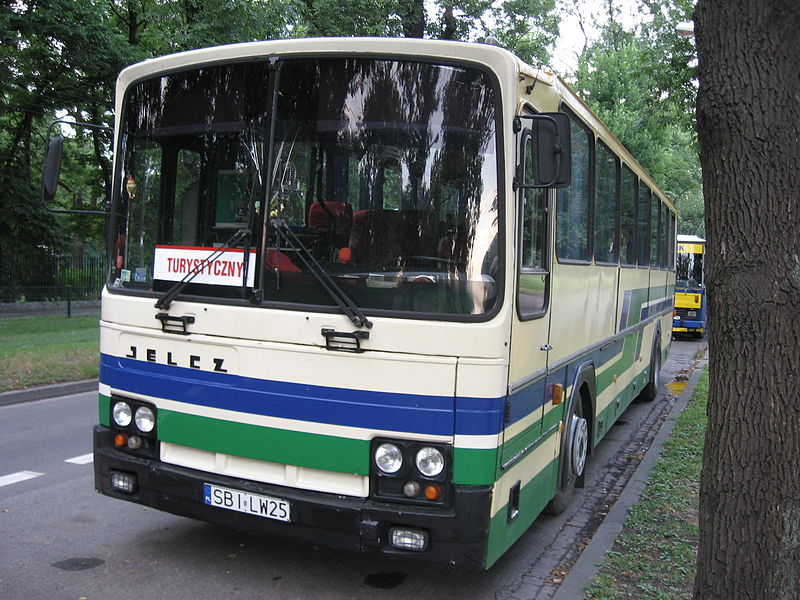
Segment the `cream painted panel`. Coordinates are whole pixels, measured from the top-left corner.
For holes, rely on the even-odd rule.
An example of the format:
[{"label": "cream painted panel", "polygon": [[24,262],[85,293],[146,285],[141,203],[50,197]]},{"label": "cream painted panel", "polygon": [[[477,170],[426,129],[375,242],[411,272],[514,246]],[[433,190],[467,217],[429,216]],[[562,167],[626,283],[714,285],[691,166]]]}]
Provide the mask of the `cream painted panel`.
[{"label": "cream painted panel", "polygon": [[[301,310],[285,310],[197,303],[176,300],[169,309],[169,314],[174,316],[187,315],[195,317],[195,323],[188,325],[189,339],[195,338],[198,334],[219,339],[222,343],[233,343],[240,338],[246,343],[267,341],[324,348],[325,340],[321,333],[322,329],[350,332],[356,329],[343,314],[306,312]],[[362,342],[363,349],[433,356],[459,356],[483,358],[501,358],[507,355],[508,349],[506,345],[511,302],[507,302],[505,308],[491,321],[479,323],[432,321],[378,317],[370,317],[375,325],[369,331],[369,339]],[[160,323],[154,316],[160,312],[154,307],[155,299],[113,294],[104,291],[102,304],[101,319],[107,323],[133,327],[142,331],[149,329],[153,335],[162,336]],[[165,337],[176,339],[184,336],[170,334]]]},{"label": "cream painted panel", "polygon": [[367,352],[361,354],[329,351],[319,347],[228,339],[197,335],[181,336],[143,329],[115,325],[101,321],[101,352],[114,356],[130,355],[132,346],[137,348],[136,360],[168,364],[169,357],[180,366],[192,356],[197,357],[195,363],[200,370],[214,371],[216,364],[214,359],[223,359],[223,366],[229,374],[292,383],[321,385],[343,388],[452,397],[455,389],[456,358],[422,356],[393,353]]}]

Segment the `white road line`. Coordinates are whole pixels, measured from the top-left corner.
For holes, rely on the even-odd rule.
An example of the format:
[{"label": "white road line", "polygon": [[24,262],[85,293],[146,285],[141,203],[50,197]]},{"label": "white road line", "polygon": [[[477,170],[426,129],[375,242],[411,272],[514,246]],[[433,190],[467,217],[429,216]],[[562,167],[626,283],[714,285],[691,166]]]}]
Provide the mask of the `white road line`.
[{"label": "white road line", "polygon": [[83,455],[64,460],[64,462],[73,464],[82,465],[88,464],[93,462],[93,453],[89,453]]},{"label": "white road line", "polygon": [[27,471],[23,471],[0,477],[0,487],[9,485],[38,477],[44,475],[43,473],[33,472]]}]

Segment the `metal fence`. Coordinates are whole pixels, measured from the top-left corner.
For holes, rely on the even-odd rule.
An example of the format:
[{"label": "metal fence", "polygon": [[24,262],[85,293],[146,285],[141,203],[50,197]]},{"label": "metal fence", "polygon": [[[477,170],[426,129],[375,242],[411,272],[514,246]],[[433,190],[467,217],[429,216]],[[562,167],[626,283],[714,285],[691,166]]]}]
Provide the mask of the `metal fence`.
[{"label": "metal fence", "polygon": [[3,255],[0,259],[0,302],[25,302],[98,300],[105,280],[107,260],[105,256],[91,252],[85,252],[81,255],[65,254],[54,254],[43,251],[25,255]]}]

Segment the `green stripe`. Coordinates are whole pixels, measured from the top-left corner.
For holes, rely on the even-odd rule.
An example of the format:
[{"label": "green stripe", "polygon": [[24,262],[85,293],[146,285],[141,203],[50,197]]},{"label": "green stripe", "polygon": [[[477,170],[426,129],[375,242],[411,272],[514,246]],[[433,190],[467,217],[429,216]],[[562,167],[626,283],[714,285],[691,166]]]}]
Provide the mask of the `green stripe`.
[{"label": "green stripe", "polygon": [[322,435],[226,421],[161,409],[158,413],[158,425],[159,439],[166,442],[197,448],[204,450],[259,460],[359,475],[369,475],[369,441]]},{"label": "green stripe", "polygon": [[613,378],[615,374],[620,376],[631,368],[635,364],[636,358],[636,351],[639,345],[639,337],[643,335],[644,329],[640,329],[626,336],[623,345],[623,352],[616,362],[601,373],[597,375],[596,382],[596,393],[598,397],[606,388],[614,383]]},{"label": "green stripe", "polygon": [[499,454],[497,449],[469,449],[455,447],[453,451],[453,483],[461,485],[490,485],[494,483],[498,467],[497,463]]},{"label": "green stripe", "polygon": [[490,520],[486,563],[485,567],[489,568],[530,526],[545,507],[554,493],[556,486],[556,478],[558,466],[558,461],[554,460],[525,486],[520,490],[520,511],[518,516],[512,523],[508,523],[508,498],[504,498],[505,505]]},{"label": "green stripe", "polygon": [[110,427],[110,407],[111,397],[100,393],[99,398],[99,421],[102,426]]}]

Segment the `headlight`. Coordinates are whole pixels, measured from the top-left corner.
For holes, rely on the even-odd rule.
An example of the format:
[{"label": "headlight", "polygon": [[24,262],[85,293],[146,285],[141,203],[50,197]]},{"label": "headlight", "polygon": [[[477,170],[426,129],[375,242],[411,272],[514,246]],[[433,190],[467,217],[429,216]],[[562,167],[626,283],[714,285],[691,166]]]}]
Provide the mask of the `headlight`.
[{"label": "headlight", "polygon": [[131,407],[125,402],[117,402],[113,407],[112,412],[112,416],[115,423],[120,427],[127,427],[132,422],[132,414]]},{"label": "headlight", "polygon": [[375,463],[379,469],[385,473],[390,474],[395,473],[400,470],[403,462],[402,452],[396,445],[389,443],[383,443],[375,451],[374,457]]},{"label": "headlight", "polygon": [[141,406],[136,410],[135,417],[135,423],[138,429],[144,433],[148,433],[152,431],[155,426],[155,417],[153,412],[149,407]]},{"label": "headlight", "polygon": [[445,463],[444,457],[439,449],[431,447],[424,447],[418,451],[416,458],[416,465],[421,474],[430,477],[434,477],[438,475],[444,470]]}]

